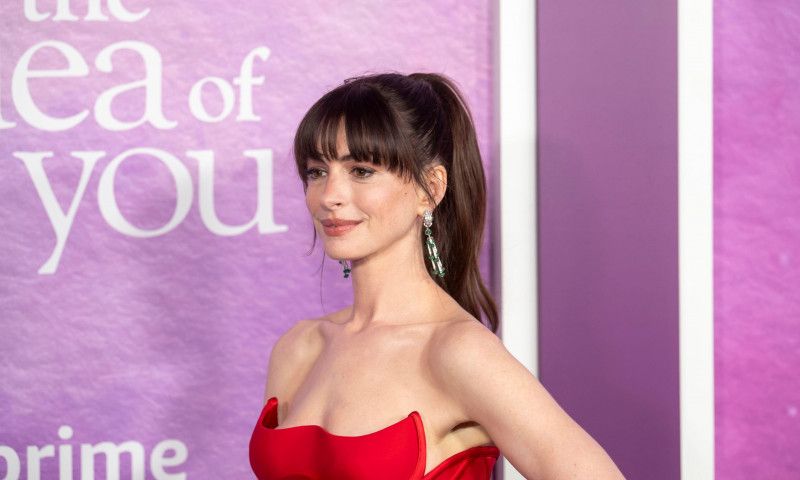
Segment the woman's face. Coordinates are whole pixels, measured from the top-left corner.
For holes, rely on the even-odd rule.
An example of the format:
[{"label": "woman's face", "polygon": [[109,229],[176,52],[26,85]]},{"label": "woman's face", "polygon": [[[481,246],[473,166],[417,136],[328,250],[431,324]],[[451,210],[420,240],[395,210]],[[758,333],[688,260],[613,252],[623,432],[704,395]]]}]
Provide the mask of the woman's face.
[{"label": "woman's face", "polygon": [[306,192],[306,204],[317,232],[328,256],[334,259],[358,260],[397,248],[403,244],[416,245],[419,234],[419,220],[425,208],[424,197],[411,181],[406,181],[384,167],[354,160],[350,157],[345,138],[341,134],[337,145],[338,159],[323,161],[310,160],[307,165],[308,186]]}]

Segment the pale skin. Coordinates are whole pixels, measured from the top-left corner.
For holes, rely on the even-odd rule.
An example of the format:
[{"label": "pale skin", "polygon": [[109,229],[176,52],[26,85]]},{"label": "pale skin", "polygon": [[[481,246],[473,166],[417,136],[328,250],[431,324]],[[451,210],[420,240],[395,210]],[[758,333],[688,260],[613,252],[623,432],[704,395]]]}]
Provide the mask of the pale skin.
[{"label": "pale skin", "polygon": [[[345,140],[340,136],[337,160],[310,162],[306,204],[328,257],[351,260],[354,305],[317,319],[300,321],[277,341],[271,353],[265,398],[278,397],[278,428],[317,424],[335,435],[357,436],[375,432],[407,417],[411,411],[418,411],[424,426],[427,447],[426,474],[451,455],[479,445],[495,445],[526,479],[617,479],[624,478],[605,451],[562,410],[534,376],[511,355],[496,336],[462,308],[430,278],[420,244],[423,211],[434,211],[434,237],[436,210],[420,187],[379,166],[357,162],[349,156]],[[427,186],[437,204],[447,189],[447,174],[441,165],[430,168]],[[333,218],[361,222],[342,235],[328,235],[321,221]]]}]

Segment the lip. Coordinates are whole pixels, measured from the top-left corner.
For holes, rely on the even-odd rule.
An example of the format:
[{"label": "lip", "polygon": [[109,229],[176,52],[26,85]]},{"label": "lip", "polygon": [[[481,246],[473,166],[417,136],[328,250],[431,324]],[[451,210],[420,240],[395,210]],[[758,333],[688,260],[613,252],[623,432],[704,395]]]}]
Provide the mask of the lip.
[{"label": "lip", "polygon": [[340,236],[350,232],[362,221],[354,220],[349,220],[336,218],[322,219],[320,222],[326,235],[331,236]]}]

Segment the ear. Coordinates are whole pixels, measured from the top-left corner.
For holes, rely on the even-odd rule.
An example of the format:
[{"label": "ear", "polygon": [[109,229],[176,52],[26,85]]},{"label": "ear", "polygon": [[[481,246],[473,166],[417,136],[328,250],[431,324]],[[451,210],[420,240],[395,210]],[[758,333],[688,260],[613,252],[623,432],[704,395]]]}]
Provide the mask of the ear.
[{"label": "ear", "polygon": [[438,164],[428,169],[425,176],[426,186],[432,197],[435,203],[431,204],[430,200],[420,188],[420,194],[419,215],[421,216],[425,210],[434,211],[436,206],[440,203],[446,193],[447,185],[447,172],[443,165]]}]

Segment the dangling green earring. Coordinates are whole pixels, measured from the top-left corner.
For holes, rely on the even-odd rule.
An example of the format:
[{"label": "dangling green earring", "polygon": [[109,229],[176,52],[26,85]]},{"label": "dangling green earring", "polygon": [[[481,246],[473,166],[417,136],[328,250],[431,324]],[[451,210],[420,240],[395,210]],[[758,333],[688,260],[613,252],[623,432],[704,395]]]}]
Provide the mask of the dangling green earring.
[{"label": "dangling green earring", "polygon": [[427,237],[426,243],[430,260],[433,268],[432,272],[434,276],[444,277],[445,273],[444,268],[440,259],[436,245],[432,236],[432,232],[430,228],[433,222],[433,216],[430,210],[425,210],[423,218],[423,224],[426,228],[425,233]]},{"label": "dangling green earring", "polygon": [[340,260],[339,263],[342,266],[344,278],[348,278],[351,271],[348,264],[346,260]]}]

